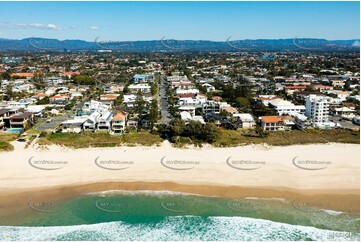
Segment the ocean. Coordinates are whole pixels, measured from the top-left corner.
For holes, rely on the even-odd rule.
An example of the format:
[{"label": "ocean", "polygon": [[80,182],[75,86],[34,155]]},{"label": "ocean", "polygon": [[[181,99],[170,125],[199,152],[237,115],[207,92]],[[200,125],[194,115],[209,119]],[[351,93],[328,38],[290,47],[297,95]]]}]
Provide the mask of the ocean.
[{"label": "ocean", "polygon": [[219,197],[211,197],[165,191],[105,191],[103,192],[84,194],[78,197],[59,202],[33,201],[28,202],[29,210],[27,216],[20,217],[15,224],[6,224],[6,221],[1,221],[3,226],[0,226],[0,240],[31,240],[35,241],[50,240],[138,240],[142,241],[153,240],[289,240],[295,241],[304,240],[309,241],[326,240],[330,241],[360,240],[359,214],[342,212],[323,209],[310,206],[315,204],[310,204],[278,198],[265,199],[250,197],[239,199],[231,199]]}]

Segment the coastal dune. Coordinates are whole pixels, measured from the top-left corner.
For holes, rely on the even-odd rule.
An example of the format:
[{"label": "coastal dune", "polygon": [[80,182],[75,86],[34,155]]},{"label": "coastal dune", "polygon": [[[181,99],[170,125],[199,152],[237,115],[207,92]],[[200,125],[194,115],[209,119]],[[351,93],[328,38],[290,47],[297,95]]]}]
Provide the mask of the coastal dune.
[{"label": "coastal dune", "polygon": [[[108,190],[165,190],[191,193],[210,196],[219,196],[236,198],[247,197],[282,198],[303,200],[319,204],[323,202],[325,207],[340,210],[350,209],[359,211],[359,192],[360,146],[353,144],[330,144],[283,146],[269,146],[259,145],[224,148],[216,148],[210,147],[181,149],[172,147],[169,143],[164,142],[161,146],[144,147],[144,146],[108,148],[71,149],[51,145],[47,151],[33,148],[23,149],[0,154],[0,206],[22,204],[32,198],[62,199],[84,193]],[[11,213],[10,209],[1,213]]]}]

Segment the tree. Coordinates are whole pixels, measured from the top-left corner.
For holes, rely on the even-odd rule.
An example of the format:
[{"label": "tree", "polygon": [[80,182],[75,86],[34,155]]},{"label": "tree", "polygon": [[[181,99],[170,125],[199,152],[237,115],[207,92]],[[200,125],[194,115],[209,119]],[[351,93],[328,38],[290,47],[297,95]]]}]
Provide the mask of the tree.
[{"label": "tree", "polygon": [[5,100],[7,101],[11,100],[14,96],[13,89],[13,85],[14,84],[10,83],[6,86],[6,88],[5,95],[6,93]]},{"label": "tree", "polygon": [[9,73],[8,72],[4,72],[0,74],[0,79],[6,80],[10,80],[11,77]]},{"label": "tree", "polygon": [[151,83],[150,87],[151,85],[151,93],[153,96],[157,94],[158,92],[158,88],[157,83],[153,82],[155,83]]},{"label": "tree", "polygon": [[35,74],[33,78],[32,79],[32,80],[34,84],[35,88],[40,90],[45,88],[46,85],[44,81],[44,76],[41,74]]},{"label": "tree", "polygon": [[237,107],[239,107],[242,111],[243,109],[243,111],[248,109],[249,107],[249,103],[248,99],[243,97],[240,97],[236,99],[236,103]]},{"label": "tree", "polygon": [[257,126],[255,130],[256,133],[259,137],[264,138],[268,137],[269,133],[265,132],[263,128],[259,126]]},{"label": "tree", "polygon": [[139,90],[136,97],[135,104],[135,113],[138,114],[138,130],[140,130],[141,122],[143,117],[143,113],[146,107],[146,102],[143,97],[141,91]]},{"label": "tree", "polygon": [[158,104],[157,100],[152,100],[149,111],[149,117],[150,125],[150,129],[153,130],[154,124],[158,121],[159,115]]},{"label": "tree", "polygon": [[36,102],[37,105],[43,105],[51,103],[50,102],[50,101],[49,97],[45,97],[41,99]]},{"label": "tree", "polygon": [[215,124],[211,123],[208,123],[204,125],[204,128],[202,134],[202,140],[203,140],[209,143],[212,143],[216,141],[220,134],[220,132],[218,128]]},{"label": "tree", "polygon": [[123,92],[119,92],[119,96],[114,100],[114,106],[118,107],[118,106],[122,105],[124,96]]},{"label": "tree", "polygon": [[171,136],[179,136],[183,134],[185,127],[185,122],[183,120],[179,119],[173,119],[170,123],[170,127],[169,129]]}]

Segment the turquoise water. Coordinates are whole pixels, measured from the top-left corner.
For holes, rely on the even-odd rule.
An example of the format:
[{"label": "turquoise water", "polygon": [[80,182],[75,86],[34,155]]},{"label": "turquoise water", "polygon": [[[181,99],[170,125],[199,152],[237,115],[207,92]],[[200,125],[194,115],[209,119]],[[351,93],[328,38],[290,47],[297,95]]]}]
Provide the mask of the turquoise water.
[{"label": "turquoise water", "polygon": [[255,198],[229,199],[217,197],[209,197],[178,193],[142,191],[137,192],[115,191],[87,194],[65,201],[57,203],[48,203],[44,201],[29,201],[29,207],[31,215],[14,226],[0,226],[0,240],[127,240],[359,240],[359,214],[345,213],[308,207],[301,203],[297,203],[283,199],[259,199]]},{"label": "turquoise water", "polygon": [[22,130],[22,128],[12,128],[5,130],[10,133],[20,133]]}]

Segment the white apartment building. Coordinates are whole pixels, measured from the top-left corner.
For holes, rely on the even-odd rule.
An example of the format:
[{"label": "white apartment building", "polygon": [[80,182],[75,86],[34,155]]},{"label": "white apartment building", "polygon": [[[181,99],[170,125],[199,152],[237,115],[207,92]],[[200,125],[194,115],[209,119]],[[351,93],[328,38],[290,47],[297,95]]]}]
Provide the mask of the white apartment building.
[{"label": "white apartment building", "polygon": [[327,126],[329,122],[329,111],[330,97],[313,95],[312,94],[306,97],[306,110],[305,115],[309,118],[310,118],[313,123],[314,126],[321,127]]},{"label": "white apartment building", "polygon": [[277,111],[278,115],[289,114],[292,112],[296,112],[304,115],[306,108],[304,105],[294,105],[292,102],[278,98],[277,99],[271,100],[267,103],[269,103],[268,105],[273,108]]},{"label": "white apartment building", "polygon": [[151,91],[151,86],[147,84],[141,83],[139,84],[133,84],[128,86],[129,89],[131,93],[138,93],[136,92],[141,91],[143,93],[150,93]]},{"label": "white apartment building", "polygon": [[177,91],[176,89],[176,93],[177,95],[186,94],[198,94],[199,92],[199,90],[197,89],[178,89]]}]

